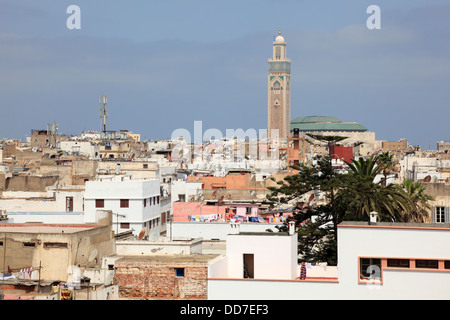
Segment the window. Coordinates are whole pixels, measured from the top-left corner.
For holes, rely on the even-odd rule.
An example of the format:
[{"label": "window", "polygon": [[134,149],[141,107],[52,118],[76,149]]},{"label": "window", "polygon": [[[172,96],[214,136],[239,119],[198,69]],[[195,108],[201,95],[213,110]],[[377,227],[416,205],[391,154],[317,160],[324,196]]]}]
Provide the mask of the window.
[{"label": "window", "polygon": [[445,207],[435,207],[435,222],[438,223],[445,223]]},{"label": "window", "polygon": [[66,212],[73,212],[73,197],[66,197]]},{"label": "window", "polygon": [[48,243],[44,243],[44,248],[67,248],[67,243],[58,243],[46,242]]},{"label": "window", "polygon": [[146,169],[148,168],[148,164],[143,164],[143,168]]},{"label": "window", "polygon": [[405,268],[409,268],[410,266],[410,260],[408,259],[387,259],[387,265],[388,267]]},{"label": "window", "polygon": [[183,268],[175,268],[175,273],[176,277],[184,277],[185,269]]},{"label": "window", "polygon": [[377,280],[381,280],[381,259],[377,258],[361,258],[360,261],[360,279],[365,280],[371,280],[375,279]]},{"label": "window", "polygon": [[127,199],[121,199],[120,202],[120,208],[128,208],[129,206],[129,200]]},{"label": "window", "polygon": [[275,49],[276,52],[275,53],[276,60],[279,60],[281,57],[281,49],[278,45]]},{"label": "window", "polygon": [[129,223],[120,223],[120,228],[123,229],[129,229],[130,227]]},{"label": "window", "polygon": [[416,268],[421,268],[434,269],[438,269],[438,260],[416,260]]},{"label": "window", "polygon": [[160,196],[157,196],[157,202],[159,205],[160,201]]},{"label": "window", "polygon": [[444,260],[444,269],[450,269],[450,260],[446,260],[445,262]]},{"label": "window", "polygon": [[144,203],[144,207],[148,206],[147,205],[147,199],[144,199],[143,202]]},{"label": "window", "polygon": [[104,208],[104,199],[96,199],[95,202],[95,207],[98,208]]},{"label": "window", "polygon": [[24,241],[23,246],[29,248],[33,248],[37,245],[33,242],[25,242]]}]

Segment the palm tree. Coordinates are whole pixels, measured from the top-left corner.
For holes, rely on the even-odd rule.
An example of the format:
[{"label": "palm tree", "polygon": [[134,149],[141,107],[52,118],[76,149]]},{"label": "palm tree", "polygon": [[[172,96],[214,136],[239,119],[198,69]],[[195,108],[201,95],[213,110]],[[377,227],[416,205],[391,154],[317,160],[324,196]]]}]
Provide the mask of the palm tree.
[{"label": "palm tree", "polygon": [[364,177],[372,181],[374,180],[377,174],[381,172],[382,168],[378,162],[378,156],[373,157],[373,154],[370,158],[366,159],[361,157],[357,160],[353,159],[351,161],[353,162],[345,162],[349,167],[351,171],[361,177]]},{"label": "palm tree", "polygon": [[399,221],[403,220],[403,215],[411,209],[412,205],[404,189],[395,184],[386,185],[374,182],[375,176],[383,170],[383,166],[379,164],[379,156],[372,156],[368,159],[360,158],[358,160],[352,159],[352,163],[347,163],[350,169],[348,176],[349,181],[346,188],[341,189],[338,194],[338,198],[342,205],[347,207],[347,218],[356,220],[367,219],[371,211],[377,211],[381,220],[390,221]]},{"label": "palm tree", "polygon": [[425,194],[426,186],[422,185],[422,181],[414,181],[410,179],[405,179],[402,184],[402,186],[406,192],[410,201],[412,204],[412,209],[409,213],[403,214],[407,222],[417,222],[422,223],[430,221],[430,214],[431,206],[428,202],[435,199],[430,195],[426,193]]},{"label": "palm tree", "polygon": [[388,184],[387,183],[387,177],[392,171],[395,167],[395,163],[393,155],[391,154],[387,151],[388,152],[384,152],[377,156],[377,162],[378,164],[382,169],[383,174],[384,178],[381,183],[384,185]]}]

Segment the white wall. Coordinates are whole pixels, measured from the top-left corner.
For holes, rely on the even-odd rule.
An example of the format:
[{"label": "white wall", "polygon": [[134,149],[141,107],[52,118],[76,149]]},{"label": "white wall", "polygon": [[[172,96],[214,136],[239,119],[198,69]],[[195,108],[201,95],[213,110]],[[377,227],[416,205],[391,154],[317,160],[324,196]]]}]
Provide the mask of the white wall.
[{"label": "white wall", "polygon": [[81,212],[69,212],[65,213],[53,212],[8,212],[8,220],[2,223],[26,223],[35,222],[47,224],[84,224],[84,214]]},{"label": "white wall", "polygon": [[439,229],[388,228],[374,227],[370,228],[354,227],[343,227],[338,228],[339,254],[338,258],[339,264],[339,281],[345,296],[351,299],[366,298],[394,299],[403,297],[409,299],[426,299],[430,298],[445,299],[450,299],[450,272],[434,271],[392,271],[382,270],[383,285],[370,284],[358,284],[358,265],[359,257],[401,258],[450,259],[450,252],[447,244],[450,243],[450,231]]},{"label": "white wall", "polygon": [[173,202],[178,200],[180,194],[185,195],[185,201],[188,201],[190,196],[194,196],[195,200],[197,200],[197,193],[202,187],[202,182],[190,182],[182,181],[176,180],[178,181],[172,181],[171,189],[172,201]]},{"label": "white wall", "polygon": [[94,145],[90,142],[84,141],[61,141],[60,144],[60,149],[70,154],[71,154],[78,151],[79,154],[88,156],[89,158],[94,159],[99,159],[100,155],[100,146],[96,145]]},{"label": "white wall", "polygon": [[[432,299],[450,300],[450,270],[433,271],[412,269],[408,270],[395,270],[382,268],[382,283],[359,283],[359,257],[388,258],[397,258],[450,260],[450,252],[447,245],[450,241],[450,225],[444,225],[440,228],[423,227],[423,225],[405,224],[400,229],[397,225],[356,226],[352,226],[340,225],[338,229],[338,266],[337,271],[338,279],[290,280],[274,280],[275,271],[261,279],[232,279],[232,275],[241,271],[242,267],[228,257],[229,278],[220,278],[227,272],[219,265],[211,265],[211,271],[208,281],[208,299],[263,299],[267,300],[350,299],[354,300],[403,299],[419,300]],[[336,268],[333,268],[329,276],[336,276]],[[233,248],[234,253],[245,249]],[[274,253],[274,259],[277,259],[277,253],[272,249]],[[225,263],[218,259],[218,263]],[[255,241],[254,246],[259,246]]]},{"label": "white wall", "polygon": [[[222,240],[226,240],[227,235],[230,233],[230,224],[225,222],[167,222],[167,238],[171,235],[174,237],[184,237],[195,238],[200,237],[206,240],[211,240],[215,239]],[[265,232],[268,228],[274,232],[279,232],[274,226],[281,226],[283,223],[240,223],[240,232]]]},{"label": "white wall", "polygon": [[299,276],[297,273],[297,234],[289,235],[285,233],[254,233],[254,235],[246,234],[227,235],[226,254],[228,258],[228,274],[229,278],[243,278],[243,254],[254,254],[254,279],[294,279]]},{"label": "white wall", "polygon": [[327,300],[346,299],[340,295],[339,283],[314,282],[295,280],[276,280],[244,279],[240,280],[230,279],[225,280],[213,279],[208,279],[208,300],[227,300],[231,299],[236,300]]},{"label": "white wall", "polygon": [[182,241],[181,240],[175,241],[152,241],[140,240],[132,241],[128,240],[124,241],[116,241],[116,251],[117,255],[153,255],[176,254],[188,255],[193,254],[202,254],[202,243],[201,239],[190,239]]},{"label": "white wall", "polygon": [[73,191],[53,189],[46,193],[28,192],[12,192],[4,193],[0,201],[0,209],[8,210],[6,212],[24,213],[41,212],[46,213],[50,212],[57,213],[62,213],[66,212],[66,197],[73,197],[73,212],[83,212],[83,190]]}]

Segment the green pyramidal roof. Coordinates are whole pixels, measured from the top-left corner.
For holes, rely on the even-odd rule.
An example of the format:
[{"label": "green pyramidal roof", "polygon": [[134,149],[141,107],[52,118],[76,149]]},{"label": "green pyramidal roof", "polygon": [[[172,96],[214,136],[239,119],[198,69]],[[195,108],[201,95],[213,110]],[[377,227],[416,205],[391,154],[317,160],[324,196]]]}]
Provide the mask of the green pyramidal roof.
[{"label": "green pyramidal roof", "polygon": [[356,122],[343,122],[335,117],[321,116],[310,116],[306,117],[298,117],[292,120],[290,125],[290,129],[292,130],[297,128],[301,131],[367,131],[367,128]]}]

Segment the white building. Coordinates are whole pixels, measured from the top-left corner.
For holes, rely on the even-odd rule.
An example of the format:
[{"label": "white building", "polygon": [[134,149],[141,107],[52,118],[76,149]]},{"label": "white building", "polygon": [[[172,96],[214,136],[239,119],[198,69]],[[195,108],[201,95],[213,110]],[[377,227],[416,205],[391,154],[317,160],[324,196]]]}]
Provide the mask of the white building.
[{"label": "white building", "polygon": [[171,187],[171,202],[178,201],[184,202],[191,201],[199,201],[199,195],[198,197],[199,191],[201,194],[202,186],[202,182],[177,180],[172,182]]},{"label": "white building", "polygon": [[[277,238],[272,235],[259,235],[256,243],[248,233],[231,236],[227,239],[227,255],[211,260],[208,272],[208,299],[215,300],[221,299],[290,300],[331,299],[359,299],[363,300],[378,299],[450,299],[450,252],[447,245],[450,241],[450,224],[420,224],[388,223],[344,222],[338,226],[338,266],[311,266],[306,269],[306,280],[299,280],[300,268],[297,264],[297,276],[292,276],[288,271],[293,269],[291,259],[296,259],[296,253],[289,244],[278,242],[282,237]],[[243,263],[248,260],[247,254],[253,255],[253,279],[244,279]],[[285,235],[286,239],[293,237]],[[281,266],[279,261],[285,261]]]},{"label": "white building", "polygon": [[119,233],[132,230],[134,235],[138,236],[143,230],[150,240],[159,238],[161,226],[160,207],[160,181],[155,179],[153,180],[106,181],[87,181],[84,198],[85,200],[85,223],[93,223],[95,220],[95,214],[97,210],[111,210],[113,213],[113,230]]},{"label": "white building", "polygon": [[99,159],[100,157],[100,146],[87,141],[66,140],[68,141],[61,141],[60,144],[60,149],[64,151],[69,154],[78,155],[83,155],[87,156],[91,159]]},{"label": "white building", "polygon": [[8,218],[7,223],[21,223],[34,222],[54,224],[80,223],[84,223],[83,200],[84,186],[59,186],[57,187],[48,187],[46,192],[10,191],[4,191],[0,199],[0,210],[4,211]]}]

